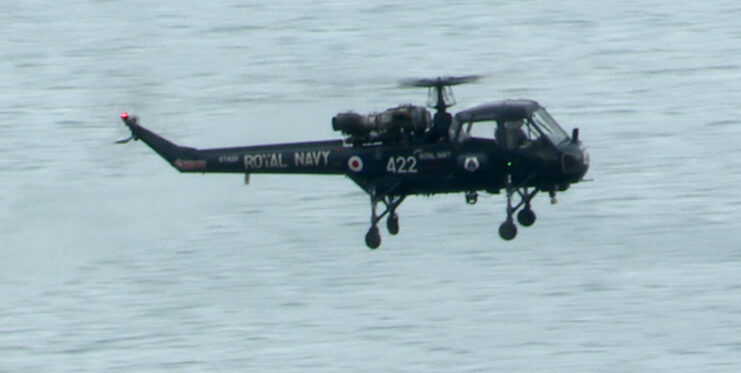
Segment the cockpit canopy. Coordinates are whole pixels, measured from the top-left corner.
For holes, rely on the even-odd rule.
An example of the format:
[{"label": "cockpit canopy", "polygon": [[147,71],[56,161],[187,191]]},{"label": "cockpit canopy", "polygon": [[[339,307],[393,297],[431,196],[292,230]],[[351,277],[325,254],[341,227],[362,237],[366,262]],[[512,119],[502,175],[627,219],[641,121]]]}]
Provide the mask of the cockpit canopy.
[{"label": "cockpit canopy", "polygon": [[460,141],[473,137],[484,138],[501,137],[506,136],[511,139],[513,131],[521,132],[519,141],[535,141],[545,138],[554,145],[558,145],[570,139],[568,135],[537,101],[519,99],[490,102],[458,112],[455,116],[455,122],[451,129],[451,137]]}]

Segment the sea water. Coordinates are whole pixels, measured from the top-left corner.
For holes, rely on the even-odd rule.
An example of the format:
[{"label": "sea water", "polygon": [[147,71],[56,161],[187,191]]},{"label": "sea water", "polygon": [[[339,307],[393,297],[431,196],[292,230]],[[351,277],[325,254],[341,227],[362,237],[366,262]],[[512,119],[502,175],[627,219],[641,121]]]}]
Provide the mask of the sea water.
[{"label": "sea water", "polygon": [[[741,367],[741,159],[738,145],[741,141],[741,5],[734,1],[679,2],[665,1],[460,1],[205,1],[157,2],[153,1],[2,2],[0,14],[0,317],[0,371],[457,371],[737,372]],[[577,126],[591,156],[590,181],[571,186],[552,207],[546,195],[533,200],[538,221],[511,242],[501,241],[496,230],[506,214],[502,195],[482,195],[475,206],[465,205],[463,195],[408,198],[400,208],[400,235],[383,234],[382,248],[370,252],[363,243],[370,216],[369,197],[345,177],[254,175],[245,187],[242,175],[181,175],[140,142],[113,146],[113,141],[128,134],[117,115],[124,110],[137,115],[145,126],[180,144],[203,148],[339,138],[331,129],[330,117],[341,111],[374,112],[403,103],[424,104],[425,90],[397,88],[400,78],[483,74],[479,83],[455,87],[459,110],[485,101],[513,97],[536,99],[569,131]]]}]

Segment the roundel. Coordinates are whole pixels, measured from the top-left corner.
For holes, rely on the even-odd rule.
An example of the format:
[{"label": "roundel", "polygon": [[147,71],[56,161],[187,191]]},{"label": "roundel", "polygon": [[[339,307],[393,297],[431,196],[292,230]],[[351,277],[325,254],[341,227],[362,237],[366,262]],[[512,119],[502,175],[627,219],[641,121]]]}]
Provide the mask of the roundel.
[{"label": "roundel", "polygon": [[474,172],[478,169],[480,165],[479,161],[477,157],[473,156],[474,157],[467,157],[464,161],[464,168],[465,170],[470,172]]},{"label": "roundel", "polygon": [[358,172],[362,171],[363,167],[363,163],[362,159],[358,156],[351,156],[348,160],[348,166],[351,171]]}]

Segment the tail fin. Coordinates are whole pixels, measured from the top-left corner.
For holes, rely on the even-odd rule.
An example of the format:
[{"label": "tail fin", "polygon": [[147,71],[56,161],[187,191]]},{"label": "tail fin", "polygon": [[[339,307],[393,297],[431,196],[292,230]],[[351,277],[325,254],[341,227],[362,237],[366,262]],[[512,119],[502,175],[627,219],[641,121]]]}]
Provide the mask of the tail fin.
[{"label": "tail fin", "polygon": [[132,139],[137,140],[141,140],[151,148],[174,167],[181,171],[198,171],[205,168],[206,162],[200,159],[200,155],[198,150],[194,148],[179,146],[173,143],[151,131],[139,125],[137,117],[129,115],[125,112],[121,114],[121,118],[131,131],[131,136],[127,139],[117,141],[117,143],[126,143]]}]

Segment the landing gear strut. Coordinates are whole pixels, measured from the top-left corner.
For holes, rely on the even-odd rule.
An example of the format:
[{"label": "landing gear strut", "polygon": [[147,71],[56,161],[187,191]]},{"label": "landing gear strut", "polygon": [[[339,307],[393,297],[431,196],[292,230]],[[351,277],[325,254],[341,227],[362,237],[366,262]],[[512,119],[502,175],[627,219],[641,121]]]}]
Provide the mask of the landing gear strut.
[{"label": "landing gear strut", "polygon": [[[375,249],[379,247],[381,243],[381,238],[377,224],[384,216],[388,215],[387,220],[387,229],[391,235],[396,235],[399,231],[399,219],[396,210],[406,197],[407,195],[386,193],[387,194],[378,194],[374,188],[371,188],[369,193],[371,200],[371,226],[366,235],[365,239],[367,246],[371,249]],[[377,213],[377,206],[380,201],[385,207],[381,213]]]},{"label": "landing gear strut", "polygon": [[[515,187],[511,186],[510,176],[508,177],[507,196],[507,218],[499,227],[499,233],[502,239],[507,240],[513,240],[517,234],[517,227],[514,222],[513,215],[518,209],[522,208],[517,215],[517,220],[520,225],[527,227],[533,225],[536,219],[536,214],[531,210],[530,202],[537,193],[537,188],[531,191],[526,187]],[[513,198],[514,194],[518,194],[520,198],[519,202],[513,206]]]}]

